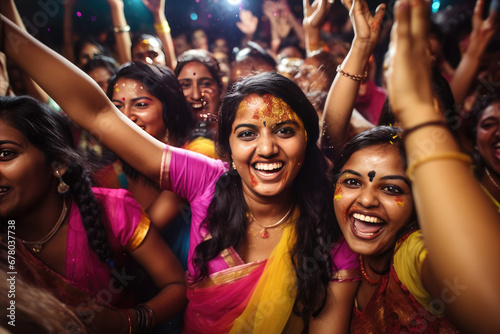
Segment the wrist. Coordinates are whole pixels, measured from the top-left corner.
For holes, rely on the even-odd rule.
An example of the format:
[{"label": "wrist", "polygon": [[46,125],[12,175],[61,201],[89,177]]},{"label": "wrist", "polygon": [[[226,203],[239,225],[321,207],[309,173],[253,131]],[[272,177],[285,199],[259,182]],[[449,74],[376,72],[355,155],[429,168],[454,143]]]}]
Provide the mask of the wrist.
[{"label": "wrist", "polygon": [[423,103],[415,103],[408,107],[402,107],[397,110],[393,109],[394,115],[395,113],[397,119],[400,123],[403,129],[408,129],[413,128],[419,125],[427,122],[438,121],[444,121],[443,116],[437,111],[434,108],[431,104]]}]

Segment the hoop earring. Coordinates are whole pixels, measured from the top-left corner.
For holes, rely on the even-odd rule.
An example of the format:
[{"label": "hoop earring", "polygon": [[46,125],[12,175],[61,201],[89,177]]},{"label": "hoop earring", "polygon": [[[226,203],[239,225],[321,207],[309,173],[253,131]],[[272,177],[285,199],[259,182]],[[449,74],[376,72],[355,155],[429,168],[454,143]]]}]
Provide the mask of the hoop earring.
[{"label": "hoop earring", "polygon": [[60,195],[64,195],[65,194],[69,191],[70,187],[69,185],[64,182],[60,173],[57,169],[56,172],[56,174],[59,179],[59,183],[57,187],[57,190]]}]

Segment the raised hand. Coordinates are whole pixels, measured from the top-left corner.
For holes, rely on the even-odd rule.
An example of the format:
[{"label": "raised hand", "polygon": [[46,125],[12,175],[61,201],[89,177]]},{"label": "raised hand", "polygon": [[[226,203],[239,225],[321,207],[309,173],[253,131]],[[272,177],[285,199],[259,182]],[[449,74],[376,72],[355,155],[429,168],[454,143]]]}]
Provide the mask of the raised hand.
[{"label": "raised hand", "polygon": [[377,42],[383,17],[385,10],[385,4],[381,4],[377,7],[374,15],[372,15],[365,0],[343,0],[342,3],[349,11],[350,19],[353,25],[355,36],[353,42],[353,48],[360,46],[364,47],[368,47],[370,55],[371,54]]},{"label": "raised hand", "polygon": [[240,9],[239,15],[240,21],[236,22],[237,27],[246,35],[248,36],[253,35],[256,30],[258,23],[258,18],[254,16],[250,10],[246,10],[242,9],[241,11]]},{"label": "raised hand", "polygon": [[150,12],[154,14],[156,13],[163,12],[164,14],[165,8],[165,0],[142,0],[143,3]]},{"label": "raised hand", "polygon": [[304,0],[303,2],[304,16],[303,25],[306,29],[310,27],[315,29],[319,29],[323,23],[327,16],[331,8],[333,1],[332,2],[325,0],[315,0],[311,6],[310,0]]},{"label": "raised hand", "polygon": [[393,113],[402,121],[403,125],[413,123],[416,117],[411,111],[419,110],[419,106],[426,108],[433,105],[433,97],[431,85],[431,68],[427,36],[429,4],[426,0],[410,0],[399,0],[395,6],[395,22],[391,34],[390,51],[391,57],[389,65],[387,82],[389,97]]}]

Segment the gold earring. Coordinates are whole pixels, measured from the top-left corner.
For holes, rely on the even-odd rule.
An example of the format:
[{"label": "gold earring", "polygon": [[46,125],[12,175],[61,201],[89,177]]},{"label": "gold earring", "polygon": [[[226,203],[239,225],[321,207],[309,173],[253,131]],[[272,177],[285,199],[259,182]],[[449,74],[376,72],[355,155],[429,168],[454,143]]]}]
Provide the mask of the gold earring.
[{"label": "gold earring", "polygon": [[59,179],[59,185],[57,186],[57,190],[59,194],[63,195],[67,193],[69,191],[70,187],[69,185],[64,182],[60,173],[57,169],[56,172],[56,174]]},{"label": "gold earring", "polygon": [[236,169],[236,167],[233,160],[232,162],[231,165],[232,163],[232,167],[235,171]]}]

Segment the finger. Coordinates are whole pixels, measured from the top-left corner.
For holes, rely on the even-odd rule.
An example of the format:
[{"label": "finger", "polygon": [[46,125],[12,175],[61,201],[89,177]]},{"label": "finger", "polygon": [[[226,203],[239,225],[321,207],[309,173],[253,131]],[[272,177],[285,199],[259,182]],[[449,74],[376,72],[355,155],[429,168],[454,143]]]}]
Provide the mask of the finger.
[{"label": "finger", "polygon": [[482,15],[484,7],[484,0],[477,0],[477,1],[475,5],[474,10],[473,17],[477,19],[477,18],[482,19]]},{"label": "finger", "polygon": [[430,4],[427,0],[411,0],[411,8],[410,6],[411,14],[411,29],[412,41],[417,47],[422,48],[426,48],[427,44],[428,19]]},{"label": "finger", "polygon": [[305,9],[304,13],[305,12],[306,15],[311,7],[310,2],[309,4],[309,0],[303,0],[303,8]]},{"label": "finger", "polygon": [[349,12],[350,12],[353,4],[353,0],[341,0],[342,4],[346,7]]},{"label": "finger", "polygon": [[397,48],[405,51],[410,49],[411,44],[410,23],[410,7],[409,0],[398,0],[395,6],[395,21],[396,25],[392,28],[395,29]]},{"label": "finger", "polygon": [[386,5],[382,3],[378,6],[377,6],[373,20],[371,26],[372,30],[379,30],[385,13]]}]

